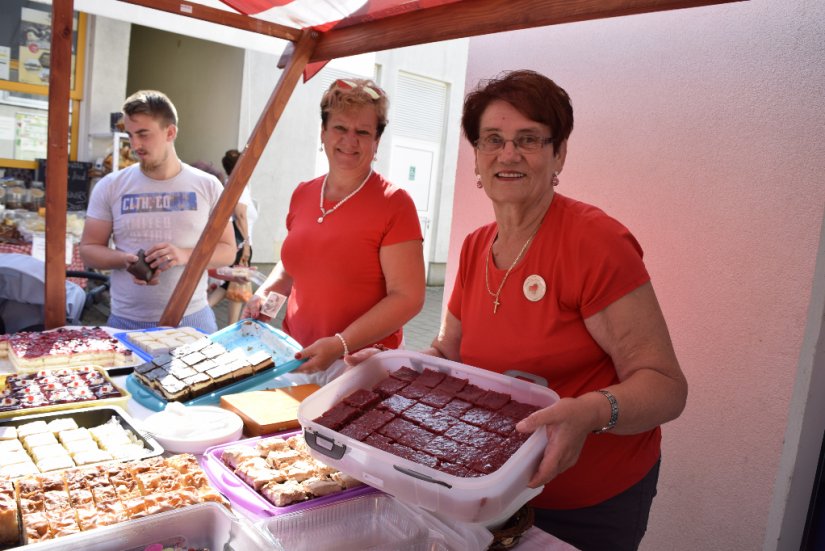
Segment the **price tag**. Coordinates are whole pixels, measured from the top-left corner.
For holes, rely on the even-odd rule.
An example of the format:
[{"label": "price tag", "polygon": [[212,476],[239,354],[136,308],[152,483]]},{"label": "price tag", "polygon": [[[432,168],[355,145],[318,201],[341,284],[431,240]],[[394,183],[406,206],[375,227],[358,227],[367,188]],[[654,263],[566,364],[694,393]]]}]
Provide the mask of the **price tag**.
[{"label": "price tag", "polygon": [[268,293],[267,297],[261,307],[260,313],[274,319],[283,305],[286,301],[287,297],[279,293],[273,291]]},{"label": "price tag", "polygon": [[[32,237],[32,249],[31,256],[44,262],[46,261],[45,246],[45,233],[34,233]],[[71,235],[67,235],[65,247],[65,265],[71,265],[73,257],[73,241]]]}]

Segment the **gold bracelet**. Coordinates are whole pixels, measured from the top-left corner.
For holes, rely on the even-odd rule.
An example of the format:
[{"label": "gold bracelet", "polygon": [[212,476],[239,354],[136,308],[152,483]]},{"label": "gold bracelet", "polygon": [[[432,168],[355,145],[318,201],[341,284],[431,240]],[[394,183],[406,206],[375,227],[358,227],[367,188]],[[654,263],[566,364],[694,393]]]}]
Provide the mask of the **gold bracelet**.
[{"label": "gold bracelet", "polygon": [[340,340],[342,344],[344,349],[344,353],[343,356],[348,356],[349,352],[347,342],[341,333],[335,333],[334,337],[335,336]]}]

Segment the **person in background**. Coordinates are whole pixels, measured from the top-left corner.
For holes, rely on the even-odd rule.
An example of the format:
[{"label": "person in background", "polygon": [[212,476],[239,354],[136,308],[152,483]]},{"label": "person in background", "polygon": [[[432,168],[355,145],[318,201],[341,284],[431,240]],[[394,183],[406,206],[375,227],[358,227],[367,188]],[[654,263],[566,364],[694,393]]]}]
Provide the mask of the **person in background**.
[{"label": "person in background", "polygon": [[301,368],[305,373],[327,370],[322,376],[328,380],[346,365],[338,361],[335,368],[326,369],[344,355],[375,343],[397,349],[402,343],[402,327],[423,307],[425,292],[422,235],[413,199],[404,191],[390,183],[371,168],[387,119],[388,101],[384,92],[369,79],[339,79],[331,84],[321,100],[321,140],[330,168],[326,175],[298,185],[292,195],[286,222],[288,233],[282,248],[280,262],[245,307],[243,317],[258,317],[262,298],[272,290],[288,297],[283,329],[305,347],[295,357],[308,360]]},{"label": "person in background", "polygon": [[[178,131],[176,108],[168,97],[159,91],[142,90],[127,98],[122,108],[124,125],[133,151],[139,163],[110,174],[99,181],[92,192],[79,248],[81,256],[89,268],[111,271],[111,314],[107,323],[111,327],[130,330],[156,327],[167,304],[222,192],[222,186],[215,177],[182,162],[176,153],[175,142]],[[179,324],[197,328],[209,333],[217,331],[214,314],[207,302],[206,292],[207,278],[204,272]],[[231,224],[227,223],[209,261],[209,267],[226,266],[233,260],[235,249]],[[145,251],[145,262],[152,271],[145,280],[146,269],[135,276],[127,270],[140,264],[138,250]]]},{"label": "person in background", "polygon": [[[258,215],[257,210],[252,200],[249,189],[246,185],[235,207],[233,215],[233,226],[237,250],[233,266],[250,266],[252,255],[252,230]],[[209,305],[214,308],[225,298],[229,299],[228,316],[228,324],[238,322],[244,302],[232,300],[226,294],[230,281],[225,281],[209,292]],[[240,152],[236,149],[229,149],[222,159],[222,164],[228,178],[235,166],[240,156]]]},{"label": "person in background", "polygon": [[[568,152],[568,140],[573,127],[573,110],[568,94],[548,77],[522,69],[483,82],[465,98],[462,121],[464,135],[474,148],[478,189],[491,199],[495,221],[468,234],[463,243],[456,280],[438,335],[426,353],[501,373],[514,369],[543,378],[562,398],[556,404],[533,413],[516,425],[520,432],[546,431],[547,443],[541,462],[528,485],[545,489],[534,499],[535,525],[583,551],[621,551],[637,549],[644,534],[659,475],[661,424],[679,417],[686,403],[687,383],[678,362],[639,245],[627,228],[598,208],[555,192]],[[354,365],[378,351],[364,350],[346,361]]]}]

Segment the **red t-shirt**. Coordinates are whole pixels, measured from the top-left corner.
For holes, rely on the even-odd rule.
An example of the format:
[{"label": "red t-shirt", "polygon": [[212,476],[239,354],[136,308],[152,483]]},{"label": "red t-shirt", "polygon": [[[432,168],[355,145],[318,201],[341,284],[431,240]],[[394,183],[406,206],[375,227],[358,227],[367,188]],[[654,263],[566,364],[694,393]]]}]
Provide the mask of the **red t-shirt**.
[{"label": "red t-shirt", "polygon": [[[461,362],[500,373],[510,370],[519,370],[542,376],[561,397],[574,397],[618,383],[612,359],[595,343],[583,321],[649,280],[639,244],[625,227],[599,209],[556,193],[532,244],[521,261],[513,268],[500,294],[498,312],[493,314],[493,300],[485,283],[485,261],[497,232],[496,223],[484,226],[470,234],[464,241],[455,286],[447,308],[462,323]],[[630,436],[607,434],[589,436],[576,465],[552,480],[532,503],[539,507],[565,509],[589,506],[614,496],[641,480],[660,456],[660,428]],[[546,284],[544,297],[534,302],[527,299],[523,287],[526,277],[539,274]],[[496,292],[507,269],[497,268],[490,259],[490,289]]]},{"label": "red t-shirt", "polygon": [[[361,190],[318,223],[320,212],[319,203],[323,177],[299,184],[293,193],[286,222],[288,233],[280,253],[284,268],[294,281],[288,300],[283,329],[304,346],[343,330],[386,296],[386,285],[379,258],[380,247],[423,238],[413,199],[402,189],[394,186],[374,172]],[[380,342],[388,347],[397,348],[402,341],[402,328]],[[325,201],[325,210],[333,207],[336,202]]]}]

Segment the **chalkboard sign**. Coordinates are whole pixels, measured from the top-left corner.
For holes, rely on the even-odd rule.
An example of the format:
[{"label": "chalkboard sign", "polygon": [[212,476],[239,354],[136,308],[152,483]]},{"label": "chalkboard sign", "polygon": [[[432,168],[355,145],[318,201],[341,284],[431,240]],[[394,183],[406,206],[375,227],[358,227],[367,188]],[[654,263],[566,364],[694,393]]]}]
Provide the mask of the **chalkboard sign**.
[{"label": "chalkboard sign", "polygon": [[[67,211],[74,211],[85,210],[88,204],[89,186],[89,171],[93,166],[92,162],[70,161],[68,162]],[[38,165],[36,179],[45,183],[46,181],[46,159],[37,159]]]}]

